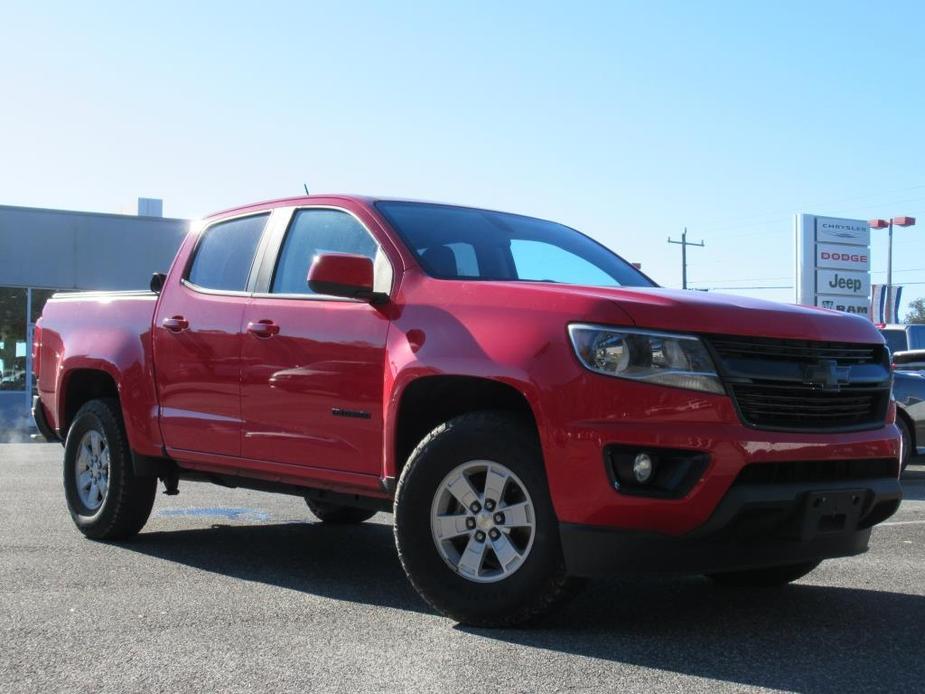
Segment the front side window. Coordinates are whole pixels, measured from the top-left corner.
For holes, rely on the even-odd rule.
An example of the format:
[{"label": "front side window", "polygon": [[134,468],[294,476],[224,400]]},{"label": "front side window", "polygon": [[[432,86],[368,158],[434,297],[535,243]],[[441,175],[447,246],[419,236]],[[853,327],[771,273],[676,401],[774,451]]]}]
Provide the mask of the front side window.
[{"label": "front side window", "polygon": [[188,281],[199,287],[221,291],[245,291],[259,241],[269,214],[263,214],[218,223],[207,228],[200,239],[187,277]]},{"label": "front side window", "polygon": [[378,246],[364,227],[350,214],[341,210],[323,209],[304,209],[296,212],[285,237],[271,287],[271,293],[288,294],[313,294],[307,283],[308,271],[315,256],[326,252],[347,253],[365,256],[376,261]]},{"label": "front side window", "polygon": [[446,205],[379,200],[375,205],[415,255],[426,273],[436,278],[495,281],[536,281],[597,286],[624,286],[651,287],[653,283],[629,263],[583,234],[560,224],[519,215]]}]

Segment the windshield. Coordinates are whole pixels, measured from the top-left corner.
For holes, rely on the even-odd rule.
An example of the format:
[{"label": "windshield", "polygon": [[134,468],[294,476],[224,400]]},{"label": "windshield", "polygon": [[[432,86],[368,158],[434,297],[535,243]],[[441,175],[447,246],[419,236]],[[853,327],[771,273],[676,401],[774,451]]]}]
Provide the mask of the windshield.
[{"label": "windshield", "polygon": [[538,281],[597,286],[625,286],[648,287],[656,285],[632,265],[588,237],[568,227],[556,223],[518,215],[445,205],[389,201],[380,201],[375,205],[397,232],[429,275],[440,279],[511,281]]}]

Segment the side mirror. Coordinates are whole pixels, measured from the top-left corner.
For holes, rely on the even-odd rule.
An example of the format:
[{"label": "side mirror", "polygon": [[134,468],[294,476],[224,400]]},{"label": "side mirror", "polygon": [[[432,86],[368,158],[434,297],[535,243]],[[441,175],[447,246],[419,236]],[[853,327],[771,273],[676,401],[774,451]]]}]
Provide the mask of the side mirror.
[{"label": "side mirror", "polygon": [[151,278],[150,285],[150,290],[156,294],[160,294],[165,282],[166,278],[166,273],[154,273]]},{"label": "side mirror", "polygon": [[362,300],[372,303],[380,303],[386,295],[374,293],[374,266],[372,260],[361,255],[338,253],[322,253],[314,257],[307,278],[308,286],[316,293]]}]

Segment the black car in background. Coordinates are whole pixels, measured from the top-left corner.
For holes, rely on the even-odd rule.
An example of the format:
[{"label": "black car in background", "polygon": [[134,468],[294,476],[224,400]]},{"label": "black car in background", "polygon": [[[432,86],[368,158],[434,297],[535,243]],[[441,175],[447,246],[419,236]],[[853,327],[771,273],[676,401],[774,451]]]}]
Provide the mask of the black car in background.
[{"label": "black car in background", "polygon": [[925,372],[895,369],[894,375],[893,393],[898,406],[897,421],[903,436],[903,445],[902,466],[904,470],[912,456],[925,454]]},{"label": "black car in background", "polygon": [[897,423],[903,435],[903,449],[902,466],[904,470],[912,456],[925,454],[925,324],[885,324],[878,327],[891,352],[894,375],[893,393],[898,406]]}]

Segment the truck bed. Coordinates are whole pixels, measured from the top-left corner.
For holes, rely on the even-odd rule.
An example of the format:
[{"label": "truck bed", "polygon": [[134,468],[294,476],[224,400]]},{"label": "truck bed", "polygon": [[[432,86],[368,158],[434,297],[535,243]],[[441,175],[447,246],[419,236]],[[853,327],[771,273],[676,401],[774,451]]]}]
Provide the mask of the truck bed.
[{"label": "truck bed", "polygon": [[62,395],[67,386],[65,379],[80,378],[81,369],[103,371],[112,378],[112,388],[117,392],[129,392],[126,426],[132,446],[141,445],[140,451],[159,451],[160,438],[151,409],[156,403],[151,355],[151,325],[158,295],[150,291],[113,291],[109,292],[68,292],[55,294],[47,303],[37,325],[34,343],[38,393],[49,425],[63,437],[66,433],[68,418],[73,415]]}]

